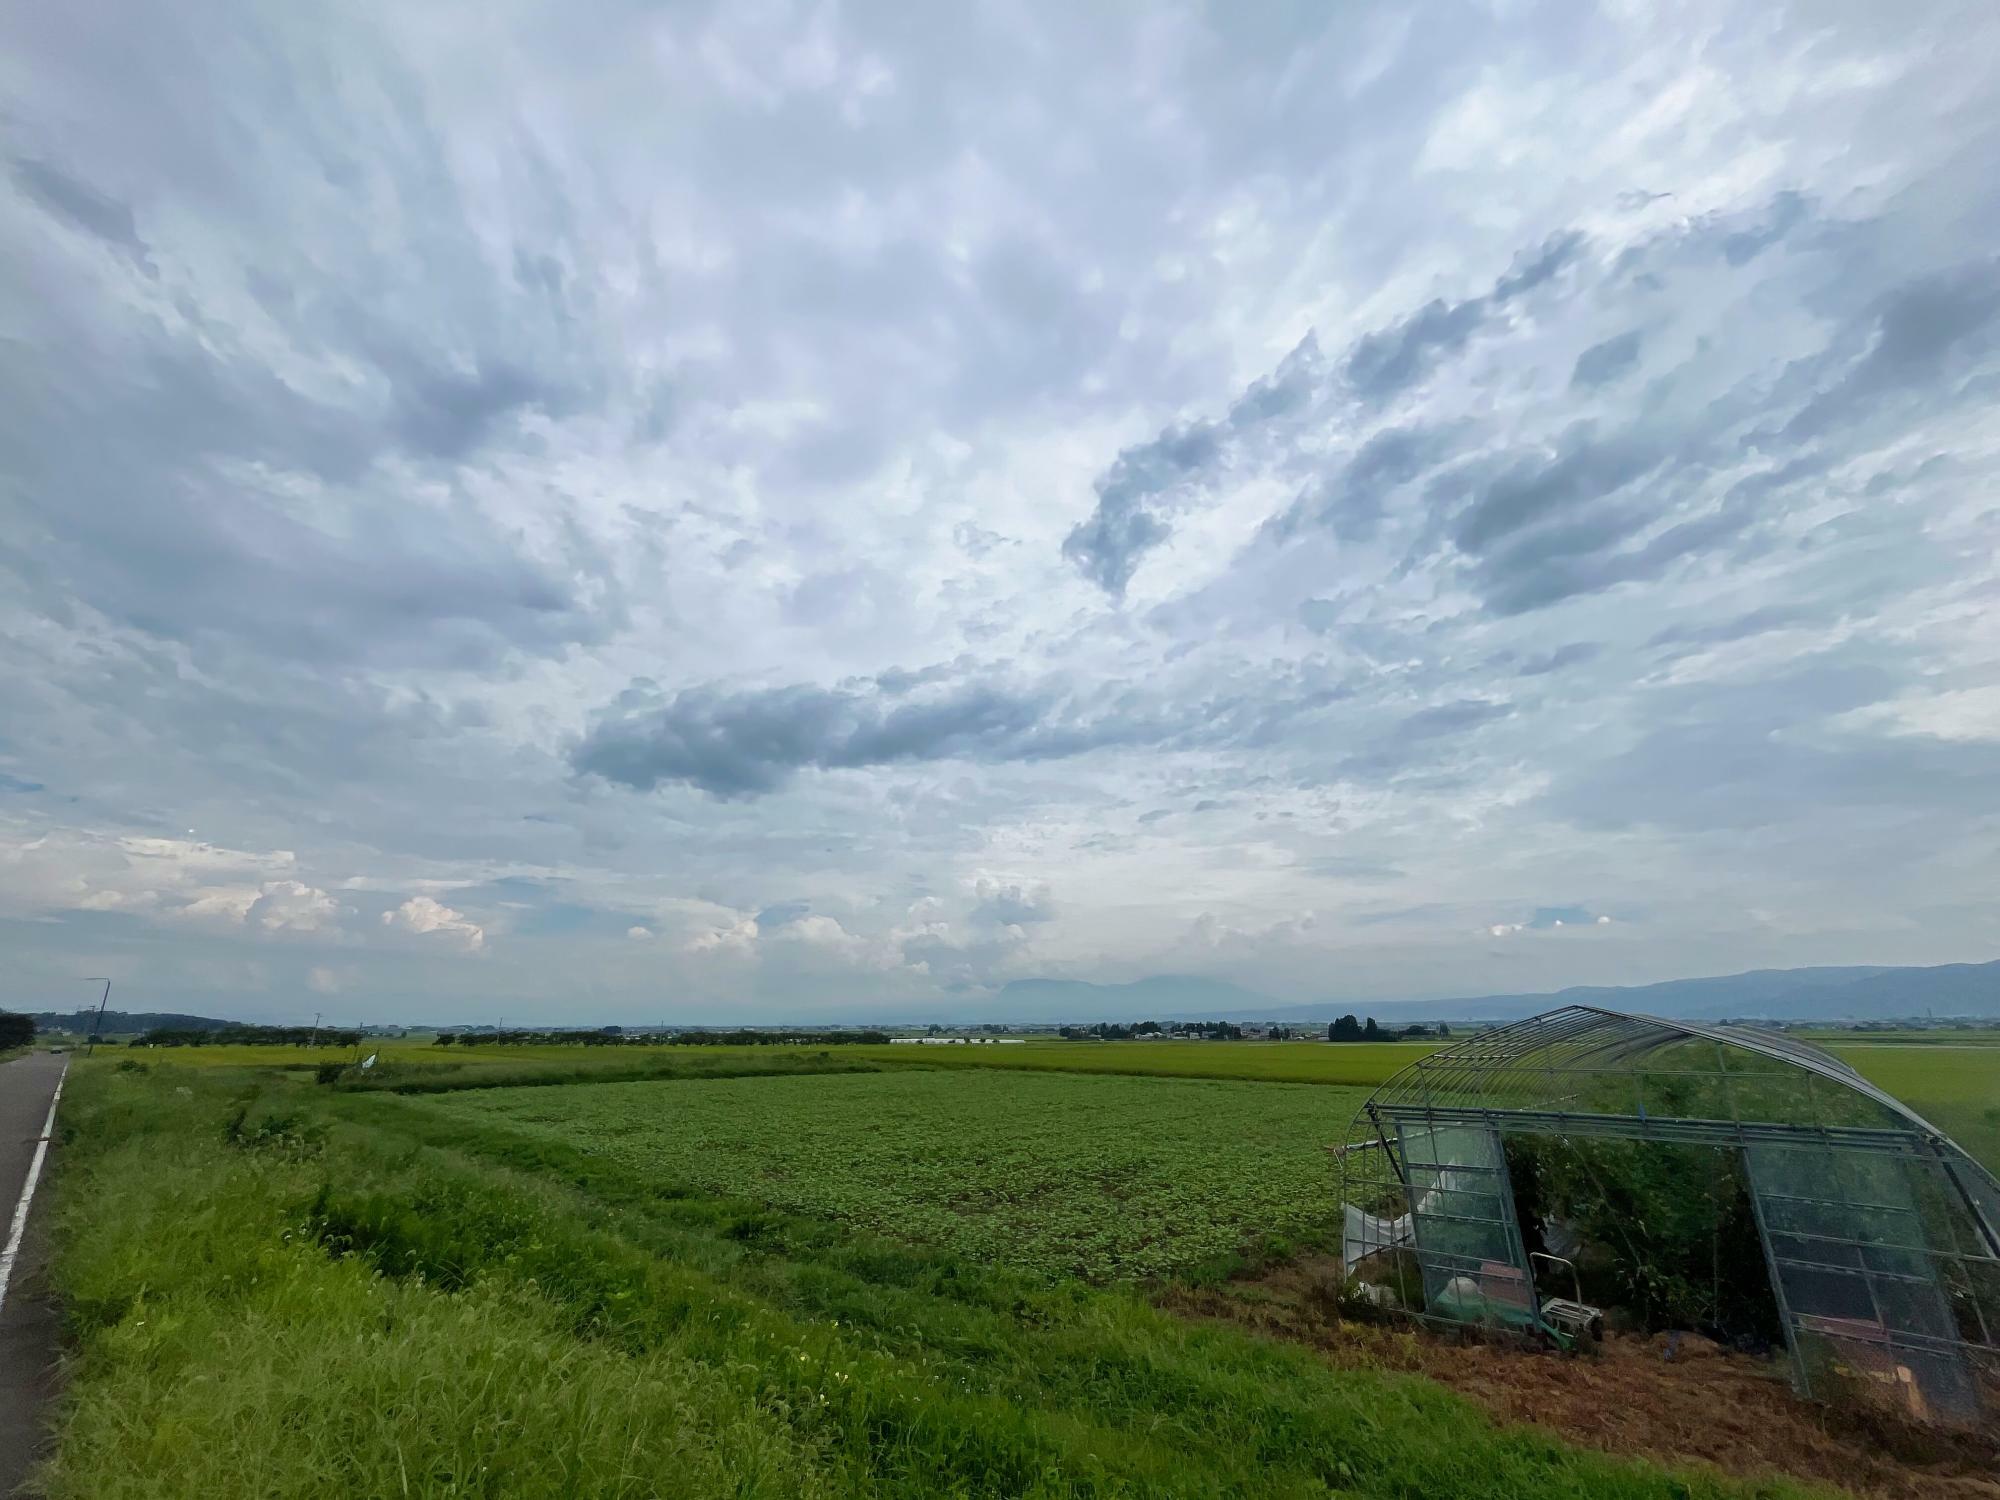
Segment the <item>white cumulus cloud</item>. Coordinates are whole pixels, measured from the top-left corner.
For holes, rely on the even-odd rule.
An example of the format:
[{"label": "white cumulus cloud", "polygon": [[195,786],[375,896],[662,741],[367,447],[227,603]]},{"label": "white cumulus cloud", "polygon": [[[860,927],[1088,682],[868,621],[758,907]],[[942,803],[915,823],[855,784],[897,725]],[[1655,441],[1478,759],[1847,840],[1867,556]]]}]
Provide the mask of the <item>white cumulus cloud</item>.
[{"label": "white cumulus cloud", "polygon": [[342,915],[341,905],[325,891],[295,880],[269,883],[245,910],[243,919],[266,931],[312,933],[323,932],[333,927]]},{"label": "white cumulus cloud", "polygon": [[435,934],[456,940],[468,951],[478,951],[485,945],[484,929],[460,913],[428,896],[421,895],[410,898],[393,911],[382,914],[383,925],[398,927],[416,934]]}]

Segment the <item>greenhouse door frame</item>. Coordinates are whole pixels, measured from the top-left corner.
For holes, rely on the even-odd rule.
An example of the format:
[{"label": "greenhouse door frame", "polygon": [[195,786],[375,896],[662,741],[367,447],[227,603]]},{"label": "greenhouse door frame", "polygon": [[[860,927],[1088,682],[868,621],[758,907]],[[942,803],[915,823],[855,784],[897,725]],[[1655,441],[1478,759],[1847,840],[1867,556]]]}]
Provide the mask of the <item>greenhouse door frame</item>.
[{"label": "greenhouse door frame", "polygon": [[1447,1118],[1443,1112],[1395,1111],[1387,1124],[1379,1117],[1376,1123],[1410,1205],[1410,1244],[1421,1271],[1425,1307],[1449,1296],[1466,1309],[1466,1318],[1446,1316],[1446,1321],[1471,1321],[1525,1333],[1541,1326],[1540,1303],[1523,1243],[1500,1131],[1489,1120]]}]

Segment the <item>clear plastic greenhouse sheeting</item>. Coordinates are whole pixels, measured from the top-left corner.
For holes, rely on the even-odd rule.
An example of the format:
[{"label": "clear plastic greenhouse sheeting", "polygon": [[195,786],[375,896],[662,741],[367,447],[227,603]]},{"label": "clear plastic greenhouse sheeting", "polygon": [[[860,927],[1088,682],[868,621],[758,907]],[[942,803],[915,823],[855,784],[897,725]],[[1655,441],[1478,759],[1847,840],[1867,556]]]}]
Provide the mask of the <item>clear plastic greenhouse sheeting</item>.
[{"label": "clear plastic greenhouse sheeting", "polygon": [[1966,1255],[1979,1256],[1978,1228],[1950,1175],[1934,1157],[1806,1143],[1796,1145],[1754,1144],[1745,1157],[1790,1338],[1807,1387],[1830,1397],[1844,1384],[1860,1395],[1879,1394],[1923,1421],[1972,1422],[1981,1414],[1976,1370],[1969,1354],[1987,1337],[1982,1292],[1970,1275]]},{"label": "clear plastic greenhouse sheeting", "polygon": [[1422,1120],[1400,1119],[1395,1123],[1400,1158],[1413,1201],[1411,1217],[1416,1259],[1423,1271],[1425,1305],[1431,1312],[1458,1321],[1527,1328],[1535,1326],[1537,1309],[1514,1211],[1500,1134],[1488,1126],[1442,1125]]},{"label": "clear plastic greenhouse sheeting", "polygon": [[[1390,1273],[1398,1298],[1412,1310],[1447,1320],[1523,1329],[1534,1326],[1536,1309],[1497,1133],[1485,1126],[1439,1125],[1423,1120],[1385,1121],[1395,1151],[1367,1151],[1376,1186],[1365,1208],[1351,1201],[1344,1205],[1343,1260],[1348,1270],[1369,1277]],[[1386,1252],[1396,1258],[1372,1268],[1363,1263]],[[1407,1204],[1402,1214],[1379,1211]],[[1405,1275],[1413,1262],[1417,1278]]]}]

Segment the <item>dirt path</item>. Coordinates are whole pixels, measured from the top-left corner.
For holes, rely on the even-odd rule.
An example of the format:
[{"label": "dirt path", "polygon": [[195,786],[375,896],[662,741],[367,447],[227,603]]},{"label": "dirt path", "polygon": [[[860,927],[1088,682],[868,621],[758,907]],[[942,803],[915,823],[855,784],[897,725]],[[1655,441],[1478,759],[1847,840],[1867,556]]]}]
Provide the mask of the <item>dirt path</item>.
[{"label": "dirt path", "polygon": [[1777,1474],[1841,1489],[1873,1500],[2000,1500],[2000,1443],[1975,1437],[1954,1438],[1893,1423],[1845,1425],[1827,1411],[1794,1398],[1783,1364],[1732,1353],[1696,1335],[1611,1338],[1594,1357],[1571,1357],[1479,1342],[1462,1343],[1397,1326],[1342,1321],[1330,1313],[1326,1268],[1294,1264],[1257,1280],[1211,1290],[1178,1289],[1166,1298],[1167,1307],[1188,1316],[1220,1319],[1312,1346],[1341,1367],[1402,1370],[1431,1378],[1475,1400],[1502,1420],[1537,1424],[1581,1445],[1678,1464],[1698,1461],[1738,1478]]},{"label": "dirt path", "polygon": [[[57,1344],[57,1318],[45,1290],[47,1181],[54,1162],[52,1152],[43,1161],[40,1179],[0,1305],[0,1496],[13,1494],[37,1453],[43,1408],[53,1392]],[[5,1251],[66,1058],[37,1051],[0,1065],[0,1255]]]}]

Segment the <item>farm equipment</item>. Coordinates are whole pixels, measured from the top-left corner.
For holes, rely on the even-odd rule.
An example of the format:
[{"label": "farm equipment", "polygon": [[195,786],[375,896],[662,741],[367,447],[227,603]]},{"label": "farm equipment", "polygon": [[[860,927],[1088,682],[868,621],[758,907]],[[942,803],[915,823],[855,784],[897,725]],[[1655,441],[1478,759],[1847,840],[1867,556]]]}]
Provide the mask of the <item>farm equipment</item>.
[{"label": "farm equipment", "polygon": [[1603,1310],[1582,1301],[1580,1278],[1573,1261],[1542,1252],[1532,1252],[1529,1258],[1531,1265],[1544,1261],[1551,1267],[1567,1268],[1574,1297],[1547,1297],[1540,1301],[1539,1320],[1542,1330],[1558,1347],[1568,1351],[1591,1348],[1601,1339],[1603,1331]]}]

